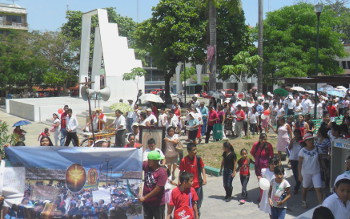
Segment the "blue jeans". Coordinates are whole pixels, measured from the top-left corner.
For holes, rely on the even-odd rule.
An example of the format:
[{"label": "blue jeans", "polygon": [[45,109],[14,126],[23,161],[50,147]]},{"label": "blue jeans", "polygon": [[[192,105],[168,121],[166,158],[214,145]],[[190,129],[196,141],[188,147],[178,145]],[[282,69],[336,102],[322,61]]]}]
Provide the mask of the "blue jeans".
[{"label": "blue jeans", "polygon": [[60,142],[60,146],[65,146],[66,136],[67,136],[67,132],[66,128],[61,128],[61,135]]},{"label": "blue jeans", "polygon": [[299,164],[298,160],[290,160],[291,166],[291,167],[295,181],[296,183],[294,189],[295,191],[299,191],[300,185],[301,187],[301,182],[299,181],[298,174],[299,176],[298,169],[298,162]]},{"label": "blue jeans", "polygon": [[207,124],[207,118],[205,117],[202,118],[203,124],[202,126],[201,129],[202,127],[201,132],[201,136],[204,136],[206,132]]},{"label": "blue jeans", "polygon": [[224,169],[223,174],[223,185],[226,192],[226,197],[224,198],[230,198],[232,195],[233,187],[232,185],[233,177],[231,176],[233,172],[233,170],[229,169]]},{"label": "blue jeans", "polygon": [[128,131],[128,132],[132,132],[132,128],[133,118],[127,118],[126,123],[126,127]]},{"label": "blue jeans", "polygon": [[284,219],[286,214],[286,208],[283,208],[271,207],[271,218],[274,219]]},{"label": "blue jeans", "polygon": [[200,214],[200,208],[202,204],[203,198],[203,187],[201,186],[197,188],[195,188],[196,193],[197,193],[198,197],[197,206],[199,216]]}]

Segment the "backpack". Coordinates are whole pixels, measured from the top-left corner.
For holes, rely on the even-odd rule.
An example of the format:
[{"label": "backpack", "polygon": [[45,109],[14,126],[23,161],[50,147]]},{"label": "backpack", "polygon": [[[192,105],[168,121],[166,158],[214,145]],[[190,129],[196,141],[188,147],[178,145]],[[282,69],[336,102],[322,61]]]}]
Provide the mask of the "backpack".
[{"label": "backpack", "polygon": [[197,164],[198,178],[200,186],[202,186],[203,182],[202,175],[202,169],[200,164],[201,158],[200,156],[196,155]]}]

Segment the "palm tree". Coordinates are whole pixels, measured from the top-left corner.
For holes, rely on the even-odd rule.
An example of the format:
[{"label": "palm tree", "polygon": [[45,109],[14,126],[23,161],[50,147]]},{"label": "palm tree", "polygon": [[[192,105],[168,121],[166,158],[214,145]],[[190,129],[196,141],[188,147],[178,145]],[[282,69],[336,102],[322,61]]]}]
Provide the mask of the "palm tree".
[{"label": "palm tree", "polygon": [[259,13],[258,25],[259,29],[258,30],[258,55],[260,56],[261,60],[259,61],[257,78],[258,92],[258,93],[262,93],[263,71],[263,59],[262,61],[263,55],[263,0],[259,0],[259,10],[258,15]]},{"label": "palm tree", "polygon": [[214,48],[214,55],[211,62],[211,73],[209,79],[209,90],[216,90],[216,85],[217,55],[216,51],[217,27],[217,12],[216,8],[220,6],[220,2],[224,1],[228,1],[230,6],[230,10],[234,13],[240,13],[241,9],[241,0],[208,0],[208,5],[209,17],[208,21],[209,25],[209,46]]}]

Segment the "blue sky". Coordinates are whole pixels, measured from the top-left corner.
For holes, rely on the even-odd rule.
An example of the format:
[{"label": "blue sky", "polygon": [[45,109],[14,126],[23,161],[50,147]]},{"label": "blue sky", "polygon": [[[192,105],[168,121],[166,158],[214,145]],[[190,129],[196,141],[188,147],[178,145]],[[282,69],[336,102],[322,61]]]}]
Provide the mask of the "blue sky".
[{"label": "blue sky", "polygon": [[[39,30],[44,31],[48,30],[53,31],[58,29],[65,21],[65,13],[68,4],[70,10],[79,10],[85,12],[98,8],[111,7],[116,7],[119,14],[133,18],[136,22],[138,16],[140,22],[150,17],[151,17],[151,8],[157,4],[160,0],[15,0],[15,3],[23,7],[27,8],[29,26],[31,30]],[[244,10],[246,17],[246,22],[254,27],[257,22],[258,18],[258,0],[242,0]],[[264,0],[264,12],[272,11],[282,7],[294,4],[298,0]],[[0,0],[1,3],[12,3],[12,0]],[[308,3],[317,3],[317,0],[309,0]],[[137,13],[137,2],[139,2],[139,13]]]}]

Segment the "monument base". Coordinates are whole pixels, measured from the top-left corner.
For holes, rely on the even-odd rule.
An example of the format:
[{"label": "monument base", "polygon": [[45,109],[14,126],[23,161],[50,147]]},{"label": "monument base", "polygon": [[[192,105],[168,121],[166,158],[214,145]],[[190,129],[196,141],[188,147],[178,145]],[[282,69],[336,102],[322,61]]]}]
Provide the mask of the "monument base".
[{"label": "monument base", "polygon": [[[58,97],[36,98],[10,99],[6,99],[6,112],[13,115],[29,120],[36,122],[43,122],[47,120],[52,118],[52,114],[56,112],[56,114],[61,107],[63,109],[64,105],[68,105],[73,111],[73,115],[77,115],[88,110],[88,102],[80,98],[70,97]],[[108,107],[117,101],[110,101],[106,102],[101,99],[99,108],[103,108],[104,112],[110,112]],[[95,106],[95,100],[91,100],[91,108],[93,111],[98,105],[98,101],[96,101],[96,107]]]}]

